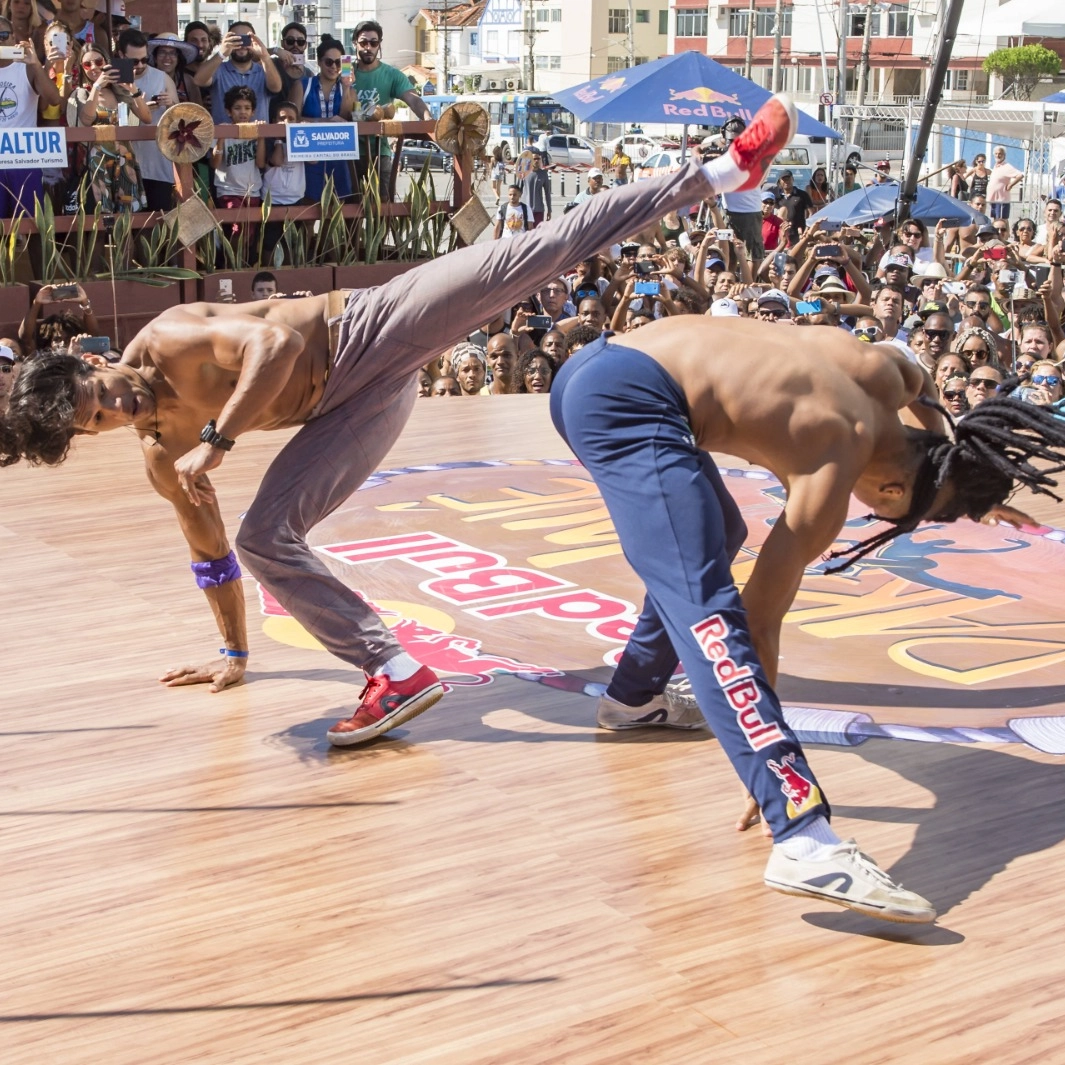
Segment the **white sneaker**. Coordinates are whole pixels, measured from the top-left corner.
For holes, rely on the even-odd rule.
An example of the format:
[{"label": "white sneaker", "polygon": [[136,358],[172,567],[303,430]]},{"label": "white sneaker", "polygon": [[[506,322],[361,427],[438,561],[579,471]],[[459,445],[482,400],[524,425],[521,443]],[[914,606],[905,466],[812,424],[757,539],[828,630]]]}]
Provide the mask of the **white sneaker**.
[{"label": "white sneaker", "polygon": [[766,886],[787,894],[822,899],[883,920],[910,923],[929,923],[935,921],[936,911],[927,900],[895,883],[872,859],[860,852],[854,840],[839,843],[822,859],[793,859],[784,854],[780,846],[773,846],[763,879]]},{"label": "white sneaker", "polygon": [[629,707],[604,695],[600,698],[597,709],[597,726],[610,730],[623,730],[647,727],[664,727],[686,730],[710,730],[694,696],[679,684],[668,686],[665,692],[640,707]]}]

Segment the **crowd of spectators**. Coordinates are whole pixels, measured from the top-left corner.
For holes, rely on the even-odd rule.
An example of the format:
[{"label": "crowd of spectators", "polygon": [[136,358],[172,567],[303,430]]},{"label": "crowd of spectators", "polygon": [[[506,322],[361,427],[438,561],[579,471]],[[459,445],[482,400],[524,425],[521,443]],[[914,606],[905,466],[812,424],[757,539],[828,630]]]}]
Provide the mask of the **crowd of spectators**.
[{"label": "crowd of spectators", "polygon": [[[182,34],[140,32],[124,16],[100,14],[81,0],[55,0],[55,17],[45,22],[32,0],[0,0],[0,45],[21,49],[21,58],[0,58],[4,95],[0,127],[156,125],[169,106],[189,102],[208,107],[215,123],[285,121],[321,122],[393,118],[397,104],[409,106],[420,120],[430,118],[428,108],[404,74],[381,60],[382,36],[380,24],[366,20],[355,29],[355,61],[344,67],[342,43],[325,34],[316,48],[316,62],[307,60],[307,29],[297,21],[285,25],[275,46],[265,44],[248,21],[231,22],[226,31],[199,21],[190,22]],[[57,213],[98,206],[106,213],[128,210],[166,211],[174,206],[174,169],[153,140],[126,143],[103,136],[91,143],[71,143],[66,169],[0,169],[0,219],[24,212],[32,218],[36,201],[48,195]],[[202,197],[216,205],[255,204],[265,187],[275,191],[270,179],[289,178],[280,191],[283,204],[318,201],[328,173],[341,199],[351,199],[372,165],[386,189],[393,162],[388,138],[361,137],[358,162],[307,164],[296,176],[276,143],[256,155],[256,144],[233,147],[234,141],[196,166],[197,188]],[[251,163],[232,180],[232,168]],[[239,120],[232,105],[240,98]]]},{"label": "crowd of spectators", "polygon": [[[1003,388],[1030,402],[1051,406],[1065,418],[1061,373],[1065,346],[1062,266],[1065,262],[1065,228],[1059,199],[1045,201],[1042,219],[1021,218],[1011,224],[1001,207],[986,224],[954,227],[911,219],[896,226],[882,220],[868,227],[844,226],[828,232],[810,218],[822,205],[860,185],[857,167],[848,166],[834,192],[824,170],[815,170],[810,187],[798,189],[790,172],[760,190],[709,198],[579,263],[424,368],[421,393],[424,397],[489,395],[549,391],[552,377],[571,354],[607,330],[623,334],[660,318],[684,314],[750,317],[781,327],[843,328],[865,343],[890,343],[933,375],[943,405],[957,418]],[[551,211],[548,197],[541,218],[533,215],[529,171],[507,189],[497,212],[494,237],[505,239],[538,226]],[[994,205],[996,170],[1007,165],[997,149],[995,168],[984,167],[984,156],[951,169],[952,187],[981,212]],[[592,170],[582,197],[611,193],[602,172]],[[502,196],[507,173],[504,166],[492,172]],[[1013,187],[1017,174],[1001,173],[998,188]],[[887,165],[877,167],[876,182],[891,181]],[[610,168],[622,166],[619,146]],[[743,126],[722,131],[726,141]],[[711,141],[702,151],[721,150]],[[542,169],[534,150],[535,173]]]}]

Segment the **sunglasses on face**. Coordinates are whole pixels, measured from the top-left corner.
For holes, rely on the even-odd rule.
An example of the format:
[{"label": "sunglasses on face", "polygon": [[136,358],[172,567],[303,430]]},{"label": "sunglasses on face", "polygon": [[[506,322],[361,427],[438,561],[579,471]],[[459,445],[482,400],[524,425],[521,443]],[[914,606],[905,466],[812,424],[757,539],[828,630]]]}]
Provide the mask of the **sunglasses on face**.
[{"label": "sunglasses on face", "polygon": [[1026,225],[1022,226],[1018,226],[1017,229],[1018,232],[1034,232],[1034,227]]},{"label": "sunglasses on face", "polygon": [[967,356],[973,359],[978,358],[985,359],[989,357],[989,352],[984,348],[979,349],[964,349],[960,352],[963,356]]},{"label": "sunglasses on face", "polygon": [[994,389],[998,388],[998,382],[993,379],[983,378],[971,378],[969,383],[971,387]]},{"label": "sunglasses on face", "polygon": [[360,46],[371,48],[377,48],[380,44],[380,39],[375,39],[359,38],[356,43]]},{"label": "sunglasses on face", "polygon": [[1007,234],[1009,230],[1008,231],[1008,226],[995,226],[994,228],[997,233],[1003,234]]},{"label": "sunglasses on face", "polygon": [[99,59],[83,61],[82,65],[84,69],[91,70],[94,68],[100,68],[108,65],[107,60],[101,58]]},{"label": "sunglasses on face", "polygon": [[0,41],[6,41],[12,37],[13,33],[10,31],[0,31]]},{"label": "sunglasses on face", "polygon": [[943,398],[948,401],[955,402],[964,399],[965,393],[964,391],[953,391],[949,392],[943,392]]},{"label": "sunglasses on face", "polygon": [[872,340],[879,336],[881,334],[881,330],[877,327],[858,328],[854,330],[854,335],[860,338]]},{"label": "sunglasses on face", "polygon": [[566,294],[566,290],[560,288],[554,287],[550,287],[543,290],[545,294],[550,295],[561,295]]},{"label": "sunglasses on face", "polygon": [[964,301],[964,304],[967,308],[979,310],[990,310],[990,303],[986,301]]},{"label": "sunglasses on face", "polygon": [[343,61],[339,58],[323,58],[319,61],[322,66],[333,67],[339,67]]},{"label": "sunglasses on face", "polygon": [[908,237],[922,237],[923,235],[921,231],[913,230],[904,231],[904,235]]},{"label": "sunglasses on face", "polygon": [[1018,373],[1028,373],[1034,365],[1034,361],[1024,361],[1018,360],[1016,364],[1016,369]]},{"label": "sunglasses on face", "polygon": [[1039,374],[1031,376],[1031,383],[1037,385],[1046,384],[1052,387],[1058,386],[1061,382],[1061,377],[1058,375],[1052,375]]},{"label": "sunglasses on face", "polygon": [[283,39],[284,44],[289,47],[302,48],[306,47],[307,39],[288,36]]},{"label": "sunglasses on face", "polygon": [[925,329],[925,336],[930,339],[944,339],[952,335],[951,330],[939,330]]}]

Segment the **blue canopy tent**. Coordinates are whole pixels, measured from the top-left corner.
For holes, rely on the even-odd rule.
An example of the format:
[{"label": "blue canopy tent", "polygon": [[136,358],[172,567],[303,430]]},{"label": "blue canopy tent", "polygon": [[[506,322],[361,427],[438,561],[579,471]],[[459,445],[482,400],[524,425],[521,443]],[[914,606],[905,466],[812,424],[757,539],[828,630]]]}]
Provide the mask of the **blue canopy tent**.
[{"label": "blue canopy tent", "polygon": [[[721,125],[734,114],[749,122],[757,110],[773,94],[726,67],[695,51],[686,51],[597,78],[572,88],[553,93],[553,98],[582,121],[609,123],[651,122],[690,125]],[[839,138],[840,134],[801,111],[798,132],[808,136]]]},{"label": "blue canopy tent", "polygon": [[1041,102],[1045,104],[1058,104],[1065,103],[1065,90],[1053,94],[1037,102]]},{"label": "blue canopy tent", "polygon": [[[844,225],[859,225],[870,224],[882,218],[892,218],[896,213],[901,186],[894,182],[872,185],[851,192],[831,202],[809,218],[808,223],[818,221],[825,230],[837,229]],[[987,223],[989,218],[966,203],[923,185],[917,185],[916,200],[910,208],[910,217],[933,227],[941,220],[952,227]]]}]

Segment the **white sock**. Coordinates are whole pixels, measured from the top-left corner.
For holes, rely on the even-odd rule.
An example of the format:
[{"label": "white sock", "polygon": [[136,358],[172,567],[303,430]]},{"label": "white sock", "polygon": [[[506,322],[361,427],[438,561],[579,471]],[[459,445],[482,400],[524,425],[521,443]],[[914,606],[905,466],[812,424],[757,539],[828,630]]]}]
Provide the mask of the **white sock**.
[{"label": "white sock", "polygon": [[701,166],[703,172],[711,184],[713,192],[717,194],[726,193],[736,189],[747,180],[748,176],[747,172],[743,171],[733,158],[730,152],[726,150],[723,154]]},{"label": "white sock", "polygon": [[378,672],[378,675],[383,675],[395,681],[403,681],[410,678],[421,668],[421,664],[405,652],[401,652],[383,665]]},{"label": "white sock", "polygon": [[821,816],[814,819],[777,845],[787,857],[795,859],[816,859],[823,856],[819,853],[823,850],[826,852],[842,842],[825,817]]}]

